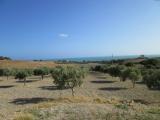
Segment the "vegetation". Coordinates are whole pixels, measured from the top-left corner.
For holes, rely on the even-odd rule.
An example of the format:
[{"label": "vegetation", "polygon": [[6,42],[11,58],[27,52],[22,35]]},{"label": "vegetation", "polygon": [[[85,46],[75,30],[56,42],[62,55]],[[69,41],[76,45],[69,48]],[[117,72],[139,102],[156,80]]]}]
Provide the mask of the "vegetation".
[{"label": "vegetation", "polygon": [[0,56],[0,60],[11,60],[11,58],[3,56]]},{"label": "vegetation", "polygon": [[22,71],[18,71],[15,76],[15,79],[23,80],[24,82],[24,87],[26,82],[26,78],[29,74],[24,70],[20,70]]},{"label": "vegetation", "polygon": [[133,68],[128,68],[122,72],[121,76],[123,81],[127,80],[125,79],[130,79],[131,80],[133,84],[133,89],[135,86],[135,82],[141,79],[141,73],[139,69]]},{"label": "vegetation", "polygon": [[149,71],[150,73],[145,75],[143,78],[144,82],[146,83],[147,87],[151,89],[151,88],[155,89],[159,89],[160,87],[160,70],[153,70],[155,71],[151,70],[153,71]]},{"label": "vegetation", "polygon": [[52,73],[52,76],[54,80],[54,83],[57,85],[58,89],[62,90],[62,89],[66,88],[70,88],[72,92],[72,96],[74,96],[75,91],[74,90],[75,87],[80,86],[82,86],[80,85],[84,82],[82,80],[85,76],[85,72],[82,68],[72,67],[62,67],[58,66],[60,67],[56,67]]},{"label": "vegetation", "polygon": [[[68,91],[71,91],[73,98],[72,96],[68,101],[65,97],[63,98],[57,100],[64,105],[63,108],[67,106],[65,102],[70,103],[75,103],[81,104],[79,107],[84,108],[84,106],[88,106],[85,108],[91,107],[90,103],[94,102],[93,103],[97,109],[102,108],[100,113],[96,111],[93,116],[96,119],[113,119],[112,114],[114,114],[115,119],[135,119],[139,120],[142,119],[146,119],[159,118],[159,109],[155,109],[152,105],[152,103],[157,105],[159,101],[158,100],[159,96],[157,95],[159,91],[160,87],[160,78],[159,59],[147,59],[143,61],[135,63],[131,62],[121,61],[108,62],[101,64],[87,64],[86,66],[86,62],[82,64],[66,66],[67,65],[62,65],[57,67],[47,68],[49,67],[28,68],[24,69],[8,68],[0,68],[0,76],[6,77],[13,76],[15,77],[15,79],[23,80],[25,86],[27,77],[35,75],[37,76],[41,76],[42,80],[46,75],[51,75],[54,80],[54,83],[60,91],[64,90],[64,92],[68,94]],[[50,79],[46,79],[43,81],[36,82],[34,80],[36,78],[40,78],[34,76],[30,83],[27,84],[31,84],[31,86],[27,85],[32,88],[35,84],[35,88],[32,90],[27,89],[25,90],[33,95],[29,96],[28,94],[26,98],[20,98],[21,96],[18,97],[14,100],[10,102],[15,105],[20,104],[24,105],[27,104],[32,104],[37,103],[37,106],[41,102],[49,101],[54,103],[45,103],[44,107],[44,111],[41,109],[37,109],[38,112],[36,114],[28,113],[20,114],[14,117],[15,120],[24,119],[44,119],[52,117],[53,113],[49,111],[51,110],[46,108],[51,105],[56,107],[59,102],[52,102],[56,99],[57,95],[56,91],[53,92],[55,98],[53,99],[46,95],[42,96],[38,94],[38,91],[41,95],[42,90],[48,90],[44,94],[50,94],[49,90],[53,90],[51,86],[46,85],[50,83]],[[105,94],[102,92],[100,94],[112,97],[114,96],[119,98],[120,97],[127,99],[125,100],[120,100],[117,102],[113,97],[111,100],[107,100],[96,98],[92,98],[94,99],[88,101],[89,105],[85,99],[84,101],[77,99],[80,96],[76,95],[75,97],[75,88],[80,86],[84,83],[88,83],[84,85],[85,89],[89,88],[89,90],[85,90],[77,89],[77,91],[80,90],[80,92],[78,93],[88,95],[92,97],[97,95],[96,91],[99,95],[99,91],[108,91]],[[116,81],[115,77],[119,78],[121,81],[125,81],[130,80],[135,88],[136,81],[141,82],[146,85],[149,89],[144,86],[140,84],[137,84],[137,87],[133,90],[126,89],[126,87],[123,87],[131,84],[128,82],[122,83]],[[4,80],[0,80],[3,84],[1,85],[1,92],[5,91],[5,89],[12,90],[12,86],[16,91],[18,86],[14,85],[18,83],[10,84],[4,84]],[[147,111],[142,110],[142,114],[137,114],[136,112],[138,111],[137,106],[143,103],[142,107],[149,104],[154,108]],[[86,67],[91,66],[91,71],[99,71],[97,72],[91,72],[89,77],[83,81],[87,73]],[[120,113],[111,113],[107,107],[111,106],[107,104],[113,104],[111,109],[115,110],[120,111]],[[64,114],[72,115],[69,109],[71,105],[69,104],[69,108],[64,110]],[[128,111],[135,112],[135,116],[134,114],[126,116]],[[2,100],[3,104],[4,100],[10,95],[6,95]],[[107,114],[103,111],[106,105]],[[74,118],[75,117],[71,116],[67,119]],[[144,93],[144,97],[139,95]],[[150,89],[155,90],[157,91],[150,91],[149,93]],[[74,109],[78,109],[78,108],[74,106]],[[83,109],[78,110],[83,112]],[[35,82],[33,85],[32,82],[33,81]],[[128,98],[132,100],[130,102]],[[80,106],[84,104],[83,107]],[[76,99],[77,101],[73,101]],[[96,106],[98,103],[98,107]],[[80,118],[80,116],[76,115]],[[32,77],[29,78],[32,79]],[[33,93],[30,92],[33,91]],[[156,99],[156,101],[153,100]]]},{"label": "vegetation", "polygon": [[44,75],[48,75],[50,71],[49,70],[47,67],[44,67],[40,68],[34,69],[33,73],[35,74],[33,75],[40,76],[41,76],[42,80],[44,79]]}]

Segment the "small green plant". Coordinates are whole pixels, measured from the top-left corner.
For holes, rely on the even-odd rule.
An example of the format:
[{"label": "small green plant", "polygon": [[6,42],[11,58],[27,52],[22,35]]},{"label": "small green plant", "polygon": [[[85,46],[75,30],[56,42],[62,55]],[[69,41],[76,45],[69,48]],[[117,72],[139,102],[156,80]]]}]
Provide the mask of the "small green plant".
[{"label": "small green plant", "polygon": [[114,106],[118,107],[117,108],[125,110],[128,110],[128,105],[126,104],[119,104]]},{"label": "small green plant", "polygon": [[153,114],[157,114],[160,115],[160,108],[155,108],[153,109],[154,108],[150,109],[146,112]]}]

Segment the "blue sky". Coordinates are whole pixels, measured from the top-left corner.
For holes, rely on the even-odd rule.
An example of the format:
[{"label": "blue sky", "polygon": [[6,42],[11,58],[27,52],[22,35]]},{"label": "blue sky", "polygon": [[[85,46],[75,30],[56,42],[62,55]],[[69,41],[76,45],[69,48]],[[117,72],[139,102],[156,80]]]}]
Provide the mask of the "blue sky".
[{"label": "blue sky", "polygon": [[160,54],[160,1],[156,0],[0,0],[0,55],[8,56],[14,59],[40,59],[55,58],[97,56],[107,56],[112,54],[117,55]]}]

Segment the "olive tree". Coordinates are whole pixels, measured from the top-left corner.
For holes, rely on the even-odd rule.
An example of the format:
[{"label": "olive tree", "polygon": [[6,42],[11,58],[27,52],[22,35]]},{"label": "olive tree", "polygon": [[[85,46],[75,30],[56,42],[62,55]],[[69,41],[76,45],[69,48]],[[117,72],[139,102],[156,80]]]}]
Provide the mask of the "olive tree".
[{"label": "olive tree", "polygon": [[150,73],[148,74],[146,74],[143,78],[144,82],[146,83],[147,87],[151,89],[151,88],[158,89],[160,88],[160,70],[153,70],[155,71],[152,70],[148,72]]},{"label": "olive tree", "polygon": [[49,69],[45,67],[41,68],[34,69],[33,73],[35,74],[33,75],[40,76],[41,76],[42,80],[44,79],[44,75],[48,75],[49,73]]},{"label": "olive tree", "polygon": [[8,77],[13,75],[14,74],[14,70],[12,69],[10,69],[6,68],[5,70],[4,68],[3,75],[7,77],[7,81],[8,79]]},{"label": "olive tree", "polygon": [[0,69],[0,76],[3,76],[4,74],[4,69]]},{"label": "olive tree", "polygon": [[23,80],[24,81],[24,85],[25,87],[26,79],[27,75],[28,77],[28,73],[24,70],[19,70],[15,75],[15,79]]},{"label": "olive tree", "polygon": [[73,67],[64,67],[58,66],[60,67],[56,67],[52,73],[52,76],[54,80],[54,82],[57,86],[57,88],[61,90],[65,88],[67,88],[71,89],[72,93],[72,96],[74,96],[74,88],[78,86],[80,87],[83,82],[82,80],[85,76],[85,70],[81,69],[83,68]]},{"label": "olive tree", "polygon": [[108,72],[112,77],[116,77],[120,76],[120,74],[121,72],[119,67],[117,66],[111,66],[108,68]]},{"label": "olive tree", "polygon": [[128,79],[132,81],[133,87],[134,88],[135,87],[135,83],[136,81],[141,79],[141,73],[139,69],[131,67],[132,68],[128,68],[122,72],[121,77],[123,81],[124,81]]},{"label": "olive tree", "polygon": [[83,81],[82,80],[85,76],[85,71],[81,68],[72,67],[68,67],[67,70],[68,74],[67,72],[68,76],[67,74],[68,78],[67,83],[68,88],[70,88],[72,92],[72,96],[74,96],[75,91],[74,90],[75,87],[79,86],[80,87],[82,85]]}]

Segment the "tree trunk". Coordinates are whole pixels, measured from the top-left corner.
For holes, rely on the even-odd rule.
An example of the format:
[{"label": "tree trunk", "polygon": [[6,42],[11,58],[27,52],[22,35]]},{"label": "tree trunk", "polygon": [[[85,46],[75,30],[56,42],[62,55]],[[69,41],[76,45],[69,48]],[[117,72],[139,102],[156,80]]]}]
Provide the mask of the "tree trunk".
[{"label": "tree trunk", "polygon": [[8,81],[8,77],[9,77],[7,74],[7,79]]},{"label": "tree trunk", "polygon": [[60,95],[59,97],[61,100],[62,96],[62,89],[60,89]]},{"label": "tree trunk", "polygon": [[44,79],[44,75],[41,75],[42,81]]},{"label": "tree trunk", "polygon": [[72,96],[74,97],[74,93],[75,93],[73,88],[71,88],[72,92]]},{"label": "tree trunk", "polygon": [[135,87],[135,80],[132,80],[133,88]]},{"label": "tree trunk", "polygon": [[26,78],[24,78],[24,87],[26,84]]}]

